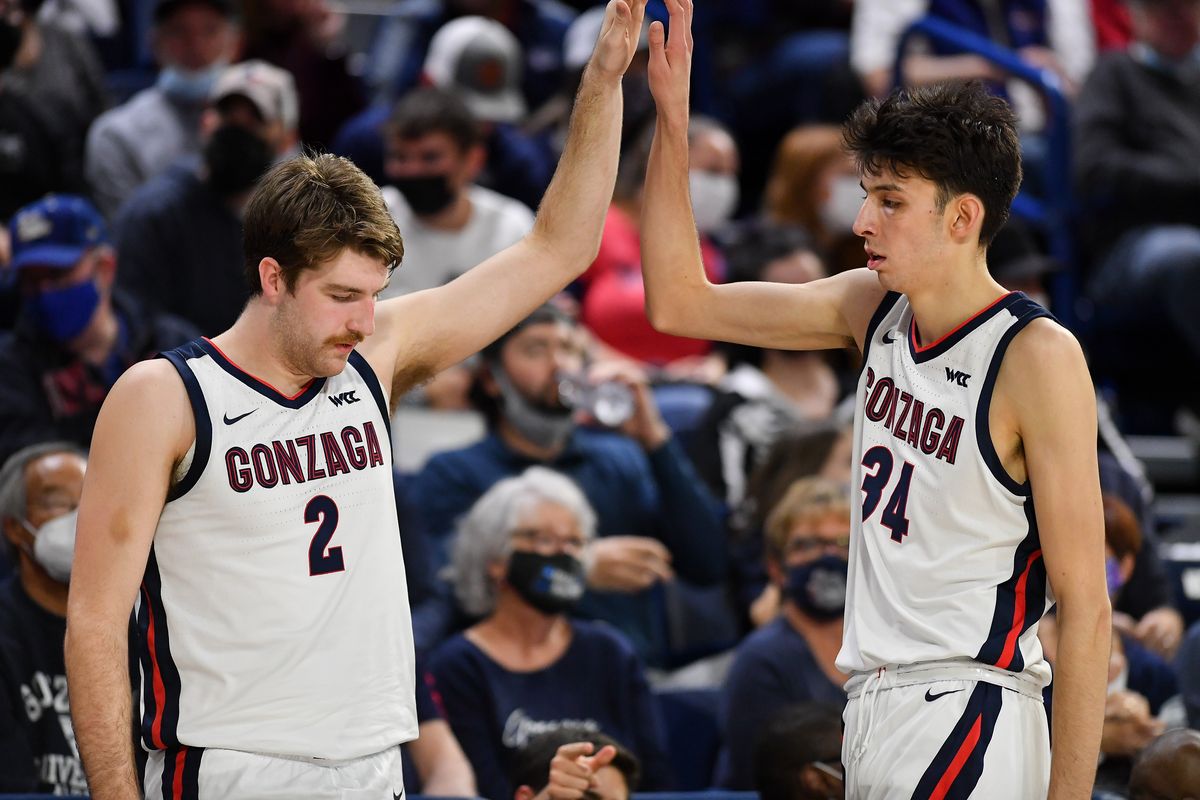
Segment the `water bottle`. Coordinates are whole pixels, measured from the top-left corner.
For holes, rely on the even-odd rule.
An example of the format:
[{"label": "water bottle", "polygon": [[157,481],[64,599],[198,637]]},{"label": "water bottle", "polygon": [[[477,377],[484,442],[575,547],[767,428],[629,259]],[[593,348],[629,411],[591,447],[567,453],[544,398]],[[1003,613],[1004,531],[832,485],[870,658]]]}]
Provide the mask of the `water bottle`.
[{"label": "water bottle", "polygon": [[563,404],[573,409],[586,411],[601,425],[611,428],[618,427],[631,418],[635,410],[635,400],[632,390],[626,385],[617,381],[605,381],[595,384],[589,383],[582,375],[568,374],[560,377],[559,387],[559,397]]}]

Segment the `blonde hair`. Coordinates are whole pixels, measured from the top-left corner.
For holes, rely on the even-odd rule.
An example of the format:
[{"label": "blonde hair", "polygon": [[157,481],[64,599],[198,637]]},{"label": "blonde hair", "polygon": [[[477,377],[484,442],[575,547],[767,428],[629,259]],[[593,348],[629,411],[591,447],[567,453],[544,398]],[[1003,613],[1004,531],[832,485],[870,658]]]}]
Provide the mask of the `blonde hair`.
[{"label": "blonde hair", "polygon": [[819,476],[812,476],[795,481],[776,505],[772,508],[765,522],[765,542],[768,557],[782,560],[789,537],[797,523],[812,521],[822,516],[833,513],[843,513],[849,520],[851,513],[849,485]]}]

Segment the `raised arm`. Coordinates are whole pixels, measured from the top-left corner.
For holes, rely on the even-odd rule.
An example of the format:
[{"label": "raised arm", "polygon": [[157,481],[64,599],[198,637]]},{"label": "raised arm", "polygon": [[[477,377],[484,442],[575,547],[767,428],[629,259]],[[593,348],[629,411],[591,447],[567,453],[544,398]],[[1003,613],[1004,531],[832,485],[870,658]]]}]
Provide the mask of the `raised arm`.
[{"label": "raised arm", "polygon": [[665,333],[779,349],[823,349],[860,345],[871,315],[884,295],[875,277],[866,270],[856,270],[800,286],[763,282],[741,282],[725,285],[711,285],[704,273],[689,193],[687,139],[691,50],[691,0],[666,0],[671,26],[669,40],[660,21],[651,24],[649,78],[657,109],[657,123],[648,164],[641,224],[642,265],[648,317],[655,328]]},{"label": "raised arm", "polygon": [[134,764],[128,652],[128,624],[176,459],[194,438],[194,425],[183,384],[167,361],[150,361],[133,366],[116,384],[104,403],[96,425],[80,507],[68,609],[66,662],[74,730],[94,800],[135,800],[141,797]]},{"label": "raised arm", "polygon": [[614,188],[622,118],[621,80],[635,51],[647,0],[609,0],[597,45],[585,71],[576,100],[564,152],[540,206],[532,231],[521,240],[445,286],[381,302],[376,309],[376,334],[366,343],[365,354],[376,365],[387,365],[389,353],[378,359],[368,351],[390,350],[399,389],[461,361],[501,335],[581,274],[597,255],[607,208]]},{"label": "raised arm", "polygon": [[1050,799],[1088,797],[1094,778],[1102,727],[1112,631],[1104,568],[1104,529],[1097,460],[1095,394],[1081,349],[1070,334],[1050,320],[1036,320],[1014,340],[1000,370],[997,391],[1005,406],[1013,408],[1032,489],[1037,523],[1047,575],[1057,603],[1059,635],[1055,671]]}]

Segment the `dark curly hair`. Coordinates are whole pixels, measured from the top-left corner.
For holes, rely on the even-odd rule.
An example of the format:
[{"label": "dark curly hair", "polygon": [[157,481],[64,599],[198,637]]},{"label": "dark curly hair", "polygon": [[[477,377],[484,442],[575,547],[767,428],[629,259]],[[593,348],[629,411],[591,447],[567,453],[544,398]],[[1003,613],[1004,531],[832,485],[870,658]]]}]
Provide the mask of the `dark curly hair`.
[{"label": "dark curly hair", "polygon": [[882,100],[867,101],[853,113],[843,128],[843,145],[855,159],[862,174],[876,175],[886,169],[903,178],[913,173],[936,184],[939,211],[956,195],[970,193],[980,198],[985,212],[980,234],[980,244],[986,247],[1008,218],[1010,207],[1022,180],[1020,147],[1013,112],[1005,100],[988,93],[981,82],[971,81],[898,89]]}]

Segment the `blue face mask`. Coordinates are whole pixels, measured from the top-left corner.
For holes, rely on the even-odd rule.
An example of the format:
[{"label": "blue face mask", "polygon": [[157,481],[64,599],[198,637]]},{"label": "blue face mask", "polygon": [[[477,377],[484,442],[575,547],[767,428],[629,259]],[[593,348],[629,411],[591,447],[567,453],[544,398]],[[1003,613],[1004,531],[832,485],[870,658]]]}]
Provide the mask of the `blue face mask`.
[{"label": "blue face mask", "polygon": [[785,589],[786,597],[802,611],[817,620],[831,620],[843,616],[845,608],[848,565],[847,559],[831,554],[826,554],[811,562],[789,567]]},{"label": "blue face mask", "polygon": [[1118,560],[1112,556],[1106,556],[1105,562],[1107,587],[1110,598],[1115,597],[1123,585],[1124,580],[1121,574],[1121,569]]},{"label": "blue face mask", "polygon": [[197,105],[206,103],[212,89],[225,67],[223,63],[219,62],[206,68],[198,70],[188,70],[178,67],[165,67],[160,73],[157,80],[157,87],[172,99],[181,102]]},{"label": "blue face mask", "polygon": [[25,304],[38,328],[58,342],[68,342],[83,332],[94,316],[100,301],[99,285],[92,279],[68,287],[44,291],[25,299]]}]

